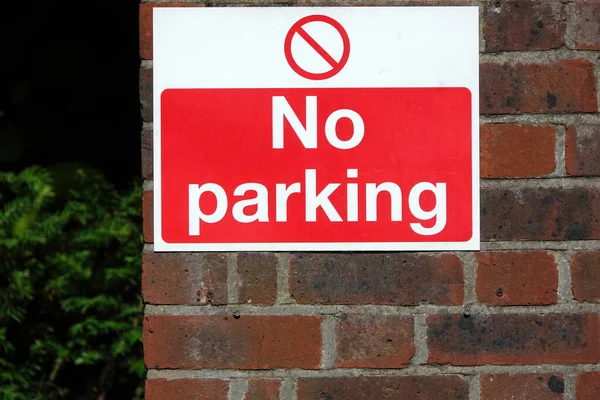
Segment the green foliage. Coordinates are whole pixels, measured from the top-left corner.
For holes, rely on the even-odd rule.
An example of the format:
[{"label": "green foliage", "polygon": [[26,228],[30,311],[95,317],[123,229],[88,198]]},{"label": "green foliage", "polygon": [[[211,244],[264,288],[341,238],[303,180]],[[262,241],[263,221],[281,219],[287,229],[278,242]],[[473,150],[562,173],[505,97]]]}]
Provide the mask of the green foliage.
[{"label": "green foliage", "polygon": [[140,214],[141,188],[137,185],[128,193],[120,193],[97,172],[80,168],[61,167],[52,170],[33,166],[17,174],[0,172],[0,399],[129,399],[142,398],[145,369],[142,358],[141,337],[142,304],[139,293],[142,240]]}]

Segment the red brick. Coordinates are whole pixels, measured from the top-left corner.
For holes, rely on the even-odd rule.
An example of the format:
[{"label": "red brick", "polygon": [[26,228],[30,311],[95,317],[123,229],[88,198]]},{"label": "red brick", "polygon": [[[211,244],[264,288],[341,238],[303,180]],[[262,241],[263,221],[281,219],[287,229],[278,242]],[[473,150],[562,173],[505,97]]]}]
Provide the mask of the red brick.
[{"label": "red brick", "polygon": [[575,112],[596,112],[598,108],[595,85],[596,81],[593,70],[593,63],[586,60],[565,60],[546,64],[520,64],[512,65],[506,64],[484,63],[480,65],[481,113],[488,114],[552,113]]},{"label": "red brick", "polygon": [[243,400],[279,400],[279,393],[281,380],[279,379],[254,378],[249,380],[248,385],[248,389],[246,394]]},{"label": "red brick", "polygon": [[600,189],[591,187],[558,187],[552,188],[544,187],[518,188],[483,187],[481,191],[481,232],[483,240],[575,240],[600,239],[600,221],[589,217],[600,215]]},{"label": "red brick", "polygon": [[141,143],[142,149],[141,154],[141,158],[142,166],[141,164],[142,178],[148,180],[152,180],[153,176],[153,133],[151,129],[143,129],[141,135]]},{"label": "red brick", "polygon": [[194,304],[203,305],[207,304],[216,305],[227,303],[227,255],[218,253],[156,253],[149,251],[144,251],[142,259],[142,290],[144,301],[153,304]]},{"label": "red brick", "polygon": [[442,399],[447,400],[468,400],[468,384],[457,376],[395,376],[391,377],[379,376],[366,377],[322,378],[299,378],[297,382],[297,400],[329,399],[334,400],[358,399],[389,400],[401,399],[420,400]]},{"label": "red brick", "polygon": [[574,297],[580,302],[592,302],[596,303],[600,302],[600,252],[594,251],[595,252],[580,252],[574,253],[571,257],[571,263],[572,285]]},{"label": "red brick", "polygon": [[170,2],[168,3],[141,3],[139,10],[139,34],[140,32],[139,42],[140,50],[139,48],[140,55],[142,59],[153,59],[153,7],[186,7],[203,6],[202,2],[197,4],[186,2]]},{"label": "red brick", "polygon": [[563,19],[565,16],[563,3],[556,1],[522,0],[508,0],[494,1],[490,0],[483,3],[484,7],[484,17],[483,34],[486,46],[486,51],[491,52],[522,50],[543,50],[561,48],[564,44],[564,37],[566,25]]},{"label": "red brick", "polygon": [[427,340],[429,352],[429,364],[476,365],[494,364],[498,365],[517,364],[563,364],[596,363],[600,358],[598,314],[586,314],[476,314],[466,317],[461,314],[431,315],[427,319],[428,329]]},{"label": "red brick", "polygon": [[480,113],[485,114],[490,114],[513,113],[517,112],[517,103],[516,96],[519,88],[512,82],[515,78],[515,68],[507,63],[502,64],[492,63],[480,63]]},{"label": "red brick", "polygon": [[555,157],[555,149],[556,139],[554,126],[544,125],[526,125],[493,124],[481,126],[480,143],[481,178],[518,178],[539,177],[554,172],[556,166]]},{"label": "red brick", "polygon": [[239,302],[243,303],[260,304],[273,304],[276,298],[277,286],[277,256],[273,253],[239,253],[237,256],[237,267],[239,278]]},{"label": "red brick", "polygon": [[172,380],[162,379],[152,379],[146,380],[145,387],[145,400],[164,400],[168,399],[187,400],[228,400],[229,381],[218,379],[176,379]]},{"label": "red brick", "polygon": [[596,400],[600,399],[600,372],[594,371],[580,374],[577,378],[576,385],[577,400]]},{"label": "red brick", "polygon": [[540,305],[555,304],[557,300],[558,274],[557,265],[552,254],[544,251],[520,251],[516,252],[485,252],[475,253],[477,264],[477,279],[476,288],[478,302],[496,305]]},{"label": "red brick", "polygon": [[145,242],[149,243],[153,243],[153,194],[153,190],[144,190],[142,197],[142,206],[143,228],[143,237]]},{"label": "red brick", "polygon": [[320,317],[314,316],[268,315],[242,315],[236,318],[230,315],[190,316],[165,316],[155,315],[145,317],[143,334],[145,362],[148,368],[163,369],[199,369],[203,368],[250,369],[292,368],[315,369],[320,365],[321,347]]},{"label": "red brick", "polygon": [[367,304],[416,305],[423,303],[450,305],[460,305],[463,301],[463,270],[461,261],[453,254],[377,253],[299,253],[291,256],[289,263],[289,286],[292,297],[300,304]]},{"label": "red brick", "polygon": [[575,4],[575,16],[574,20],[575,26],[575,41],[577,49],[592,50],[600,50],[600,2],[596,0],[587,2],[579,1]]},{"label": "red brick", "polygon": [[360,314],[344,314],[336,329],[337,339],[337,354],[336,367],[341,368],[401,368],[407,365],[415,352],[413,340],[413,319],[409,316],[376,314],[372,315]]},{"label": "red brick", "polygon": [[481,387],[481,400],[511,400],[516,399],[539,400],[558,400],[563,399],[564,387],[564,379],[562,374],[519,374],[515,375],[503,374],[482,375],[480,379]]},{"label": "red brick", "polygon": [[139,89],[141,112],[142,120],[144,121],[151,122],[153,119],[153,72],[152,68],[140,68],[139,85]]},{"label": "red brick", "polygon": [[566,143],[566,167],[568,175],[579,176],[596,176],[600,175],[600,125],[581,125],[577,126],[572,126],[567,128]]}]

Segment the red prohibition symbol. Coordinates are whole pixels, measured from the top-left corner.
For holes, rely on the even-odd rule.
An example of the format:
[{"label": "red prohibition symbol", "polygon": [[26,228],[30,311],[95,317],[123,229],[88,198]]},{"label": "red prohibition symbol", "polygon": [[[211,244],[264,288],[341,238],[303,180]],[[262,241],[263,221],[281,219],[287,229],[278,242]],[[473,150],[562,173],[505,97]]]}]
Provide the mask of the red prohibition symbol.
[{"label": "red prohibition symbol", "polygon": [[[285,38],[284,49],[286,59],[291,68],[299,75],[307,79],[316,80],[323,80],[332,77],[341,71],[348,60],[350,53],[350,41],[347,32],[339,22],[332,18],[324,15],[311,15],[302,18],[292,25]],[[317,73],[308,71],[299,66],[294,57],[291,47],[293,37],[296,33],[311,46],[332,68],[325,72],[321,72]],[[331,25],[340,34],[343,44],[343,52],[341,57],[338,61],[328,53],[326,49],[305,30],[303,26],[311,22],[322,22]]]}]

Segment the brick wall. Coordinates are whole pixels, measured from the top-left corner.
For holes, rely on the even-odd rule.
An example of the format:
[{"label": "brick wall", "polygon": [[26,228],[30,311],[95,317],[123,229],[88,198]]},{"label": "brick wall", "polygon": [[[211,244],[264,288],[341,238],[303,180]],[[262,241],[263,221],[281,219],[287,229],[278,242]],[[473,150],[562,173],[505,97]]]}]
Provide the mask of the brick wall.
[{"label": "brick wall", "polygon": [[[287,399],[537,399],[600,399],[600,116],[598,112],[600,79],[600,1],[563,0],[513,1],[344,0],[340,1],[280,0],[263,1],[217,0],[204,2],[147,2],[140,5],[141,111],[145,122],[142,134],[143,175],[146,180],[144,202],[143,296],[146,303],[144,329],[145,360],[148,370],[146,399]],[[481,20],[481,212],[482,252],[439,253],[154,253],[152,243],[152,54],[151,9],[156,6],[479,5]]]}]

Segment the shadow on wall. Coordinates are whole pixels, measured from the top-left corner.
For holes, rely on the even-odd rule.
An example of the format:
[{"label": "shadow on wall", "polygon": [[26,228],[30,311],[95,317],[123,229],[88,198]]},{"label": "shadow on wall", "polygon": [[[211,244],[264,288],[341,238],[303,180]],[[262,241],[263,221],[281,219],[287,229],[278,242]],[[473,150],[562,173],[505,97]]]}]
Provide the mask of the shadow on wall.
[{"label": "shadow on wall", "polygon": [[30,164],[49,165],[59,162],[83,163],[101,170],[117,185],[123,185],[140,176],[140,136],[141,122],[139,110],[138,79],[139,58],[138,51],[138,14],[139,0],[122,0],[115,2],[82,2],[35,0],[4,2],[0,9],[0,167],[4,170],[18,170]]}]

